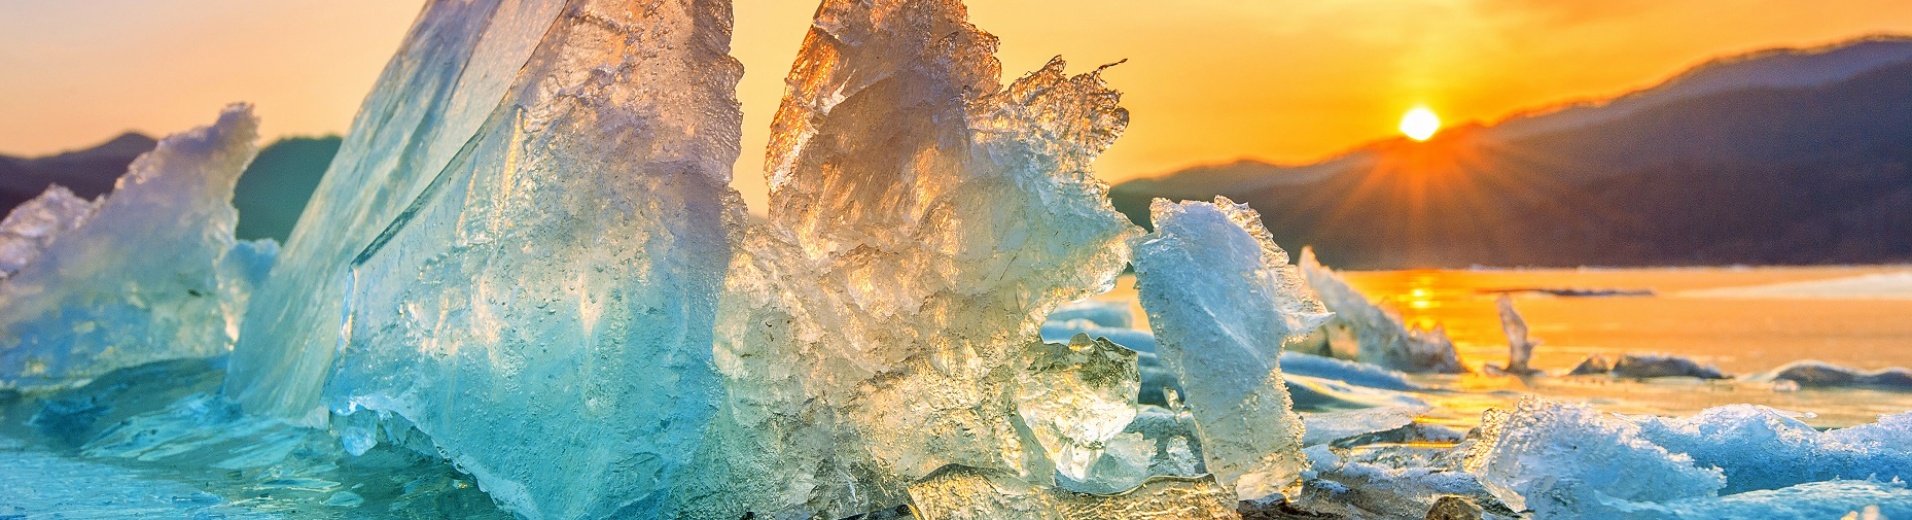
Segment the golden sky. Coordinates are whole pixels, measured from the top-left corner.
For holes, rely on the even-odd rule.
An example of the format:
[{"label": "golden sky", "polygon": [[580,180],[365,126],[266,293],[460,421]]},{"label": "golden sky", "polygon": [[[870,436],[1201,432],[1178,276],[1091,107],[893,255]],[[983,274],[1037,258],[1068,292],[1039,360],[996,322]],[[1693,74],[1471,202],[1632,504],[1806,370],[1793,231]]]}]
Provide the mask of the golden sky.
[{"label": "golden sky", "polygon": [[[1001,38],[1006,81],[1061,53],[1077,72],[1126,58],[1130,61],[1105,73],[1133,113],[1131,129],[1098,164],[1099,174],[1111,181],[1165,172],[1188,164],[1250,157],[1280,162],[1311,161],[1369,140],[1393,135],[1401,113],[1425,103],[1450,123],[1499,119],[1516,111],[1571,100],[1609,96],[1655,83],[1710,57],[1778,46],[1818,45],[1874,33],[1912,33],[1912,0],[970,0],[972,21]],[[129,128],[156,135],[207,123],[227,101],[256,102],[268,136],[340,133],[422,4],[421,0],[8,0],[0,3],[0,154],[41,154],[91,145]],[[734,53],[748,68],[740,91],[747,117],[737,185],[756,210],[763,208],[762,147],[786,71],[816,3],[809,0],[738,0]]]}]

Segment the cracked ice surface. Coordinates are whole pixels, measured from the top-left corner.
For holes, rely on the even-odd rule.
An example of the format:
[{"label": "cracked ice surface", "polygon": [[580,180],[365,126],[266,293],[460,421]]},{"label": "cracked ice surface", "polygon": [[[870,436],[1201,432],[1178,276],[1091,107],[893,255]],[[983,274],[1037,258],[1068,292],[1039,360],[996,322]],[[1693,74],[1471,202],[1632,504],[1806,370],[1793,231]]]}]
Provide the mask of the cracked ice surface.
[{"label": "cracked ice surface", "polygon": [[1257,212],[1218,196],[1214,203],[1154,201],[1150,213],[1157,232],[1133,240],[1137,288],[1158,342],[1162,361],[1181,382],[1188,408],[1194,415],[1208,470],[1245,500],[1270,495],[1292,482],[1307,463],[1301,453],[1303,428],[1282,378],[1278,360],[1283,346],[1329,319],[1319,302],[1306,294],[1299,275],[1262,225]]},{"label": "cracked ice surface", "polygon": [[1013,391],[1023,352],[1052,308],[1109,289],[1128,258],[1123,240],[1138,232],[1105,201],[1105,186],[1091,176],[1088,164],[1124,130],[1128,115],[1095,73],[1067,76],[1059,59],[1005,87],[1000,85],[995,38],[966,23],[966,10],[956,1],[825,1],[789,77],[790,88],[775,120],[769,153],[770,223],[749,230],[731,273],[718,329],[717,357],[729,398],[706,446],[708,510],[725,510],[747,500],[754,511],[809,511],[842,516],[903,501],[907,484],[951,463],[1009,473],[1038,485],[1053,482],[1054,469],[1035,437],[1017,418]]},{"label": "cracked ice surface", "polygon": [[1309,287],[1334,316],[1330,326],[1345,327],[1353,333],[1358,344],[1359,361],[1405,372],[1465,373],[1454,346],[1440,326],[1430,331],[1406,328],[1399,316],[1375,305],[1330,269],[1317,261],[1311,248],[1304,248],[1297,264]]},{"label": "cracked ice surface", "polygon": [[167,137],[154,150],[138,157],[103,201],[84,202],[57,186],[21,207],[0,224],[6,261],[20,264],[0,282],[0,380],[0,388],[73,384],[115,369],[172,359],[217,356],[230,350],[246,301],[278,249],[272,241],[235,242],[232,232],[237,216],[230,202],[236,181],[254,154],[257,122],[246,105],[225,108],[214,125]]}]

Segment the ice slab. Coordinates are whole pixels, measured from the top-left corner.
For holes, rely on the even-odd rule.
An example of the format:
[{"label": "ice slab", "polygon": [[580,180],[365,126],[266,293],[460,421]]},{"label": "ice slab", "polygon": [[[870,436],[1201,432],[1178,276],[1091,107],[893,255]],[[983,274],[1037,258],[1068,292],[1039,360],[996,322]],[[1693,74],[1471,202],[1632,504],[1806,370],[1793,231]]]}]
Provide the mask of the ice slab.
[{"label": "ice slab", "polygon": [[1278,361],[1283,346],[1329,319],[1321,304],[1305,294],[1300,276],[1262,226],[1258,213],[1219,196],[1214,203],[1155,201],[1150,210],[1156,232],[1133,240],[1136,285],[1165,365],[1182,384],[1184,398],[1197,424],[1208,470],[1245,500],[1275,493],[1293,481],[1306,462],[1300,452],[1303,426],[1293,407]]},{"label": "ice slab", "polygon": [[21,207],[0,224],[1,261],[20,264],[0,282],[0,387],[38,387],[76,384],[109,371],[163,360],[217,356],[231,350],[247,299],[277,251],[273,242],[235,242],[232,233],[237,215],[230,202],[234,184],[255,152],[257,122],[247,105],[226,107],[215,124],[167,137],[154,150],[137,158],[103,201],[85,202],[57,187]]},{"label": "ice slab", "polygon": [[1432,330],[1409,329],[1396,314],[1373,304],[1338,275],[1318,262],[1310,248],[1304,248],[1298,264],[1309,288],[1335,317],[1328,327],[1343,329],[1358,343],[1358,360],[1394,370],[1409,372],[1461,373],[1466,371],[1459,361],[1454,345],[1439,326]]}]

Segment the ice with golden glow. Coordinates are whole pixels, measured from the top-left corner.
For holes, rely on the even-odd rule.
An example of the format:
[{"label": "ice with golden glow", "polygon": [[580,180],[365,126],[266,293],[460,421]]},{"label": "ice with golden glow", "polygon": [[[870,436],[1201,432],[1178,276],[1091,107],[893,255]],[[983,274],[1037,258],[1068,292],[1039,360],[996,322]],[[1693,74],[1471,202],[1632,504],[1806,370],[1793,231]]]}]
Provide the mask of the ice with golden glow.
[{"label": "ice with golden glow", "polygon": [[1375,305],[1329,268],[1319,263],[1311,248],[1304,248],[1298,264],[1310,290],[1334,313],[1334,318],[1326,325],[1348,332],[1358,344],[1357,355],[1359,361],[1405,372],[1461,373],[1466,371],[1459,359],[1455,346],[1439,326],[1431,330],[1406,327],[1399,315]]},{"label": "ice with golden glow", "polygon": [[[739,505],[761,513],[844,516],[905,502],[908,484],[950,464],[1007,473],[1036,486],[1052,485],[1056,469],[1041,439],[1050,434],[1090,436],[1078,441],[1049,437],[1086,448],[1122,420],[1056,408],[1075,402],[1099,410],[1108,406],[1101,390],[1080,400],[1023,408],[1050,432],[1038,436],[1019,420],[1018,387],[1046,392],[1077,376],[1030,374],[1026,353],[1051,309],[1110,288],[1127,261],[1125,239],[1138,233],[1109,203],[1088,165],[1125,129],[1128,114],[1095,72],[1068,76],[1060,59],[1005,86],[1000,83],[995,38],[967,23],[965,7],[955,1],[826,0],[787,80],[790,88],[775,119],[766,172],[772,186],[768,221],[747,231],[731,272],[718,325],[716,354],[729,396],[706,444],[705,469],[699,508],[736,519]],[[1107,359],[1116,375],[1128,373],[1118,356]]]}]

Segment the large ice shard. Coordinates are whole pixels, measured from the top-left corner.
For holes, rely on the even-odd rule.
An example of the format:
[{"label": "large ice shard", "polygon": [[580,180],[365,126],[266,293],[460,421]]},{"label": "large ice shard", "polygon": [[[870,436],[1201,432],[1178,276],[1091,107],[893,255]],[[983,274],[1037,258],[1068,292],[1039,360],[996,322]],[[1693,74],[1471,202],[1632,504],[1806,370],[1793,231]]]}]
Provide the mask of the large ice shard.
[{"label": "large ice shard", "polygon": [[171,136],[134,162],[103,201],[84,202],[58,186],[21,207],[0,224],[0,261],[8,262],[10,276],[0,277],[0,387],[29,387],[75,383],[117,369],[163,360],[221,355],[231,349],[247,297],[276,252],[276,243],[235,242],[232,232],[237,216],[231,204],[234,184],[255,152],[257,122],[247,105],[234,105],[224,110],[214,125]]},{"label": "large ice shard", "polygon": [[1182,383],[1184,399],[1196,422],[1208,470],[1244,498],[1257,498],[1275,493],[1294,480],[1307,463],[1301,453],[1303,428],[1280,373],[1278,359],[1284,346],[1329,319],[1321,304],[1306,294],[1300,277],[1251,209],[1220,197],[1213,203],[1155,201],[1150,210],[1155,232],[1132,241],[1138,290],[1165,365]]},{"label": "large ice shard", "polygon": [[1311,248],[1304,248],[1298,264],[1308,286],[1334,314],[1331,326],[1344,328],[1350,331],[1358,344],[1358,357],[1360,361],[1406,372],[1427,372],[1454,373],[1465,372],[1452,342],[1438,326],[1433,330],[1411,329],[1405,326],[1399,316],[1374,304],[1331,270],[1317,261]]},{"label": "large ice shard", "polygon": [[743,206],[727,183],[738,149],[741,113],[733,94],[742,69],[728,54],[731,6],[723,0],[574,0],[567,2],[444,2],[431,4],[361,114],[357,129],[293,236],[287,267],[274,273],[275,299],[253,308],[264,324],[233,362],[232,393],[249,406],[301,418],[319,404],[334,414],[372,413],[416,428],[508,510],[530,518],[676,518],[671,487],[683,479],[716,405],[718,379],[712,360],[712,327]]},{"label": "large ice shard", "polygon": [[1013,394],[1024,348],[1036,340],[1045,315],[1058,306],[1109,289],[1128,258],[1123,241],[1137,231],[1106,202],[1105,187],[1090,174],[1090,163],[1125,127],[1128,115],[1096,73],[1067,76],[1059,59],[1005,87],[1000,84],[995,38],[966,23],[966,9],[956,0],[828,0],[821,7],[788,79],[789,89],[774,121],[767,173],[771,187],[768,223],[750,230],[731,274],[718,330],[717,359],[727,381],[728,406],[711,433],[703,494],[714,511],[744,503],[760,514],[799,511],[841,516],[903,501],[906,484],[951,464],[1011,473],[1035,483],[1051,482],[1054,472],[1041,446],[1019,421]]},{"label": "large ice shard", "polygon": [[361,107],[349,133],[300,218],[268,280],[252,300],[231,360],[226,392],[249,411],[297,419],[310,426],[323,426],[326,418],[319,399],[339,345],[351,262],[400,216],[478,134],[481,126],[491,117],[566,2],[558,0],[435,1],[427,5]]}]

